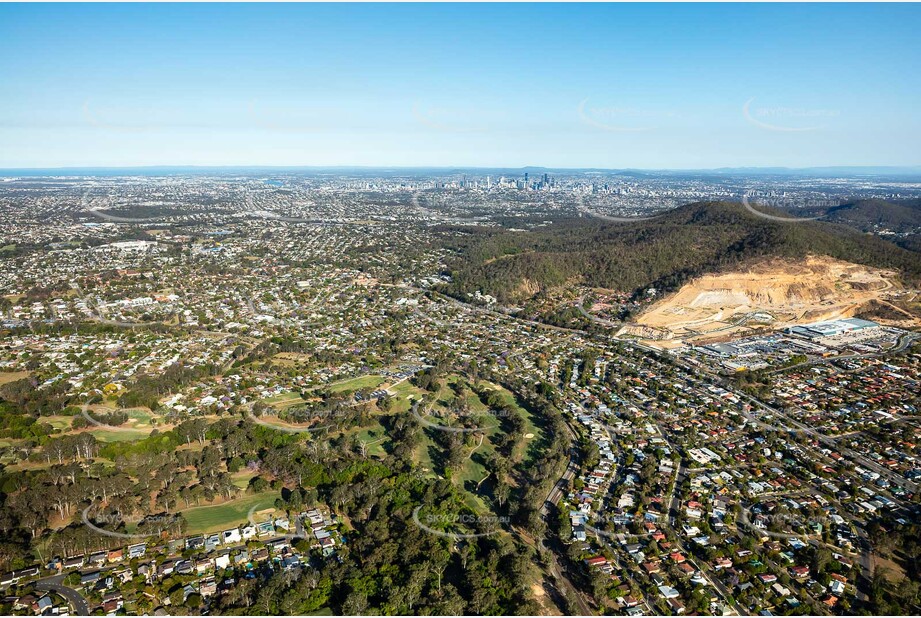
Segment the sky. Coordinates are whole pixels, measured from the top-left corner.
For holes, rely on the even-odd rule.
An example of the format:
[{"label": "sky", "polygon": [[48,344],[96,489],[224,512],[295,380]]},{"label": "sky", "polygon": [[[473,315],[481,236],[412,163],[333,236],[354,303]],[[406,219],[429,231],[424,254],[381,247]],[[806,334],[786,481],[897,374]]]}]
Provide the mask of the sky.
[{"label": "sky", "polygon": [[188,165],[578,167],[670,169],[764,166],[921,165],[920,5],[806,4],[636,4],[400,4],[87,4],[1,4],[0,9],[0,168],[79,166]]}]

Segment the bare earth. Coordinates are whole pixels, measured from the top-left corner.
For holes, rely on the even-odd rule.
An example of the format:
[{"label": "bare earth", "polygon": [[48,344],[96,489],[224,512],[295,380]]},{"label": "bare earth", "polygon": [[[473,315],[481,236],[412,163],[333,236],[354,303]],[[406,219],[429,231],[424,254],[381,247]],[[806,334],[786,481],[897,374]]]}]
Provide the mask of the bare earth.
[{"label": "bare earth", "polygon": [[895,272],[868,267],[825,257],[810,257],[799,261],[776,259],[766,260],[753,265],[745,271],[703,276],[685,285],[675,293],[657,302],[639,317],[636,324],[627,327],[621,332],[649,340],[661,346],[675,345],[677,340],[699,343],[728,339],[753,331],[852,316],[873,300],[888,306],[887,299],[905,293]]},{"label": "bare earth", "polygon": [[0,385],[6,384],[12,382],[28,377],[31,373],[27,371],[11,372],[5,372],[0,372]]}]

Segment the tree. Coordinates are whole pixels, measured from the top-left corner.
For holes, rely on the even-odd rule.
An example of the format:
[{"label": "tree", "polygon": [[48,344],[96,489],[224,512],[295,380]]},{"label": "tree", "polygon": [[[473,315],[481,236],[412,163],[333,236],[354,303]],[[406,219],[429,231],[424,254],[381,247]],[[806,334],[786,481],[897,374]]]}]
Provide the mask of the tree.
[{"label": "tree", "polygon": [[189,594],[184,603],[185,606],[189,608],[197,608],[201,606],[202,602],[202,598],[201,594],[193,592]]},{"label": "tree", "polygon": [[169,597],[172,607],[178,607],[182,606],[185,600],[184,590],[181,586],[170,592]]},{"label": "tree", "polygon": [[823,546],[816,549],[812,564],[813,570],[816,576],[823,574],[828,565],[832,562],[833,557],[829,549]]}]

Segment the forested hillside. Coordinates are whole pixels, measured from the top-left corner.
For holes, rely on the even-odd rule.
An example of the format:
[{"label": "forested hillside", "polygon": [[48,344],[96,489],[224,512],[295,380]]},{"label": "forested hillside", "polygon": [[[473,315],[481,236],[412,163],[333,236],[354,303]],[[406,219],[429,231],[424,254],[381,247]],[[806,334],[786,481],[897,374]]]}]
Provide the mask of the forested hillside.
[{"label": "forested hillside", "polygon": [[694,276],[734,268],[744,261],[764,256],[801,257],[809,254],[822,255],[873,266],[899,269],[907,279],[921,279],[921,255],[876,237],[860,233],[844,226],[821,222],[784,223],[758,217],[746,211],[738,204],[715,202],[688,204],[655,219],[626,223],[599,222],[593,219],[575,219],[537,231],[522,232],[478,230],[455,240],[453,247],[461,253],[452,265],[453,282],[447,292],[461,296],[476,290],[494,295],[502,302],[515,302],[525,299],[539,290],[571,282],[632,292],[652,286],[665,290],[673,289]]},{"label": "forested hillside", "polygon": [[865,232],[887,231],[900,234],[916,232],[921,229],[921,204],[917,201],[910,201],[902,203],[893,203],[881,200],[860,200],[831,208],[809,212],[809,216],[821,216],[823,221],[843,224]]}]

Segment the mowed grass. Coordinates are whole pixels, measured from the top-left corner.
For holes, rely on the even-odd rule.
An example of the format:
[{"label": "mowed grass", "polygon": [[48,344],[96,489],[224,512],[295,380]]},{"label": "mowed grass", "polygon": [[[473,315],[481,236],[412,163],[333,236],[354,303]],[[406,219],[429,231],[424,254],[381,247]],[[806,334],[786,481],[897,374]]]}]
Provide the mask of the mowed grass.
[{"label": "mowed grass", "polygon": [[433,458],[433,453],[441,451],[441,448],[435,442],[430,434],[434,431],[430,428],[423,428],[420,441],[415,450],[413,459],[425,476],[432,478],[440,476],[435,469]]},{"label": "mowed grass", "polygon": [[94,427],[86,430],[87,432],[92,434],[100,441],[106,443],[129,441],[135,441],[143,439],[150,435],[151,429],[125,429],[123,430],[109,429],[98,427]]},{"label": "mowed grass", "polygon": [[476,495],[476,486],[487,474],[487,469],[481,462],[485,461],[495,450],[487,434],[480,446],[480,436],[471,436],[471,442],[466,451],[473,454],[465,460],[464,464],[453,477],[455,484],[473,497],[479,508],[486,508],[480,496]]},{"label": "mowed grass", "polygon": [[281,354],[277,354],[271,358],[271,362],[276,365],[284,367],[295,367],[302,363],[299,360],[287,357]]},{"label": "mowed grass", "polygon": [[[187,509],[181,512],[188,524],[187,534],[198,534],[219,531],[237,526],[246,522],[250,509],[254,507],[259,511],[274,509],[274,501],[279,495],[273,490],[257,494],[245,495],[223,504],[197,507]],[[257,521],[262,521],[263,517],[253,517]]]},{"label": "mowed grass", "polygon": [[385,380],[384,376],[376,375],[365,375],[352,378],[330,384],[328,388],[331,393],[335,393],[349,391],[356,391],[365,388],[375,388],[381,385]]},{"label": "mowed grass", "polygon": [[401,412],[408,412],[411,408],[411,403],[408,397],[412,397],[417,400],[422,398],[423,390],[415,386],[408,381],[404,381],[392,388],[391,393],[393,394],[394,402],[392,410],[394,413]]},{"label": "mowed grass", "polygon": [[[153,421],[162,418],[146,408],[117,409],[110,406],[98,405],[91,407],[88,411],[91,418],[96,418],[96,415],[103,415],[115,412],[125,412],[128,417],[127,422],[115,428],[109,428],[92,425],[85,431],[93,434],[99,440],[107,443],[140,440],[148,437],[154,428]],[[73,417],[60,417],[56,416],[48,418],[56,419],[56,423],[61,424],[61,429],[66,430],[70,428]],[[67,426],[63,425],[65,419],[69,419]],[[166,430],[166,426],[158,428],[162,431]]]},{"label": "mowed grass", "polygon": [[288,352],[282,352],[273,356],[271,360],[274,363],[284,366],[292,367],[305,364],[305,363],[310,361],[310,355]]},{"label": "mowed grass", "polygon": [[49,424],[54,428],[63,432],[68,431],[71,427],[73,419],[73,416],[55,415],[50,416],[39,418],[39,422]]},{"label": "mowed grass", "polygon": [[382,458],[386,456],[385,446],[389,441],[385,428],[376,420],[372,425],[355,430],[351,430],[346,433],[354,433],[359,440],[367,445],[367,452],[369,456]]},{"label": "mowed grass", "polygon": [[129,419],[125,426],[138,429],[145,428],[152,428],[152,423],[154,419],[159,419],[160,417],[154,414],[145,408],[134,408],[126,410],[129,417]]},{"label": "mowed grass", "polygon": [[468,504],[474,504],[479,510],[488,508],[482,496],[476,494],[476,485],[485,478],[490,471],[484,465],[495,453],[495,439],[502,431],[496,418],[491,415],[487,415],[488,408],[473,391],[468,391],[467,399],[472,412],[484,414],[479,421],[480,426],[485,427],[484,436],[481,444],[479,436],[472,436],[473,442],[470,448],[470,456],[456,475],[457,482],[469,497]]},{"label": "mowed grass", "polygon": [[96,405],[89,408],[88,413],[91,418],[98,418],[105,415],[117,412],[124,412],[129,419],[123,424],[111,429],[91,425],[88,431],[96,435],[98,439],[110,442],[142,439],[148,436],[153,429],[153,420],[161,418],[146,408],[136,408],[120,409],[112,406],[102,405]]},{"label": "mowed grass", "polygon": [[257,473],[245,468],[237,472],[231,474],[233,484],[242,489],[244,489],[248,486],[251,479],[255,477]]},{"label": "mowed grass", "polygon": [[[459,381],[466,385],[462,392],[472,414],[478,417],[477,424],[485,429],[486,438],[473,454],[454,475],[454,483],[464,488],[469,482],[478,483],[486,474],[486,469],[480,462],[485,460],[482,456],[494,453],[495,449],[490,437],[495,435],[501,430],[495,417],[488,414],[488,408],[461,376],[451,375],[442,382],[432,405],[432,411],[440,417],[430,419],[432,423],[450,425],[455,424],[447,412],[455,402],[456,396],[454,387]],[[414,460],[432,476],[438,475],[434,465],[433,454],[440,453],[442,448],[435,439],[437,428],[426,427],[422,433],[423,437],[415,453]],[[484,506],[480,497],[470,494],[471,504],[480,508]],[[479,437],[471,436],[467,451],[469,454],[479,442]],[[410,385],[417,397],[421,398],[423,391]]]},{"label": "mowed grass", "polygon": [[498,391],[503,402],[510,406],[524,420],[524,434],[533,436],[530,438],[524,437],[516,444],[513,454],[513,460],[518,461],[524,460],[528,462],[533,461],[539,456],[541,445],[545,438],[543,431],[536,423],[530,412],[518,404],[513,393],[498,385],[491,383],[485,383],[486,387],[491,390]]},{"label": "mowed grass", "polygon": [[299,393],[293,392],[287,392],[272,396],[264,400],[264,403],[279,409],[282,409],[296,405],[304,402]]},{"label": "mowed grass", "polygon": [[455,403],[458,398],[456,390],[458,383],[462,384],[463,388],[460,390],[472,414],[477,415],[488,413],[488,407],[484,404],[468,382],[460,376],[452,375],[447,378],[442,385],[437,394],[434,408],[448,409]]}]

